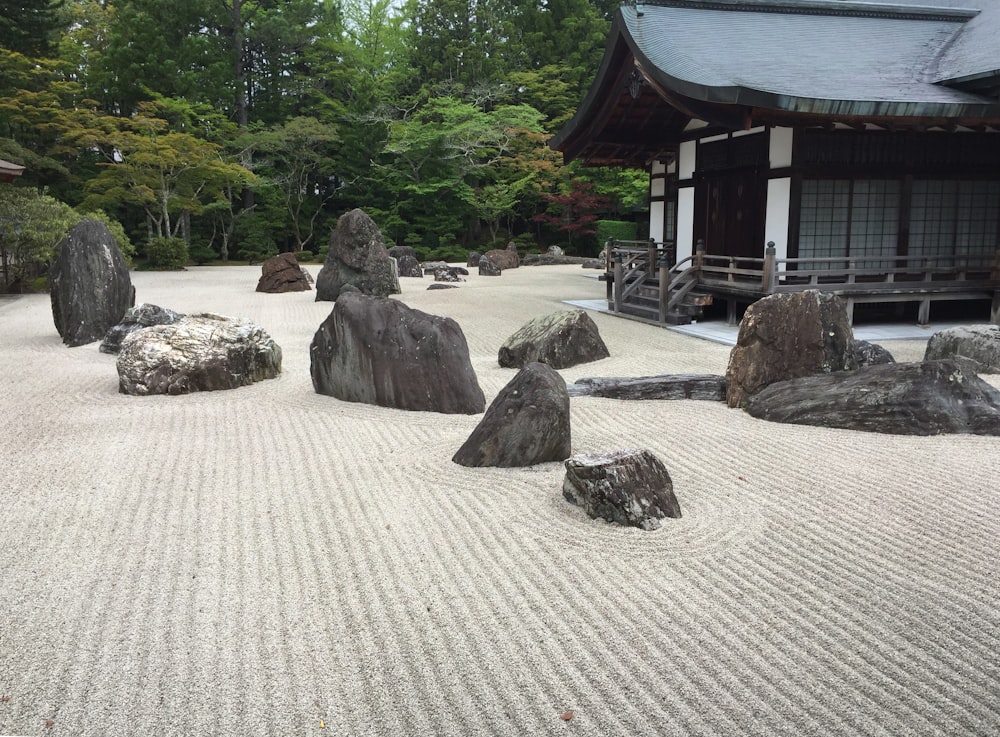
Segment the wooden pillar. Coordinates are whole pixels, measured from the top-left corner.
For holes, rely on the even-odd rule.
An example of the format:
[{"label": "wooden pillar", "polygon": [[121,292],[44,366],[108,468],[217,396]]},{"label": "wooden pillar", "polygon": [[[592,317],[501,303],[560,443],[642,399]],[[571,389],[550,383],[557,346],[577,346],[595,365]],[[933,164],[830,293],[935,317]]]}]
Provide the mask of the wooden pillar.
[{"label": "wooden pillar", "polygon": [[655,240],[650,237],[647,244],[647,250],[646,273],[648,276],[652,276],[657,264],[657,250]]},{"label": "wooden pillar", "polygon": [[994,290],[991,308],[991,313],[990,320],[992,324],[1000,325],[1000,289]]},{"label": "wooden pillar", "polygon": [[929,298],[925,298],[920,301],[918,312],[918,324],[925,325],[929,323],[929,317],[931,300]]},{"label": "wooden pillar", "polygon": [[666,318],[670,287],[670,274],[669,255],[665,244],[659,249],[658,258],[659,277],[658,280],[658,296],[659,300],[658,309],[659,322],[665,322]]},{"label": "wooden pillar", "polygon": [[694,267],[700,270],[703,266],[705,253],[705,247],[703,239],[699,239],[696,244]]},{"label": "wooden pillar", "polygon": [[774,241],[769,241],[765,249],[761,289],[766,294],[772,294],[777,283],[777,270],[776,247]]},{"label": "wooden pillar", "polygon": [[614,254],[614,306],[613,310],[616,312],[621,312],[623,297],[624,280],[623,273],[622,254],[620,250],[615,249]]},{"label": "wooden pillar", "polygon": [[606,240],[604,253],[605,259],[605,269],[606,297],[609,309],[613,307],[614,270],[613,253],[615,246],[615,240],[612,236]]}]

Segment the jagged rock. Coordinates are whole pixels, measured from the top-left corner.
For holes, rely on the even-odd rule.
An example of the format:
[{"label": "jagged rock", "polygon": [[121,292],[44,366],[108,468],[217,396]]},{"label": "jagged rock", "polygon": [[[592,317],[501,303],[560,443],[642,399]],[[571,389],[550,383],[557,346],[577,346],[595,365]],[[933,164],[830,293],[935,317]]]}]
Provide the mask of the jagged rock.
[{"label": "jagged rock", "polygon": [[127,264],[113,236],[102,222],[87,219],[77,224],[59,244],[56,256],[49,273],[51,307],[55,326],[64,343],[72,347],[83,345],[103,338],[111,328],[120,322],[127,309],[134,304],[135,291],[131,282]]},{"label": "jagged rock", "polygon": [[388,249],[388,254],[397,261],[397,269],[400,277],[414,278],[422,278],[423,271],[413,248],[408,246],[394,246]]},{"label": "jagged rock", "polygon": [[181,319],[185,315],[151,304],[143,303],[128,309],[119,324],[112,327],[105,336],[98,349],[103,353],[116,354],[120,352],[122,342],[127,335],[141,328],[174,323]]},{"label": "jagged rock", "polygon": [[844,303],[839,297],[813,290],[803,292],[772,295],[758,301],[748,307],[741,322],[736,346],[731,350],[727,372],[727,403],[731,408],[745,405],[747,398],[774,382],[822,373],[855,370],[858,364],[853,351],[853,334]]},{"label": "jagged rock", "polygon": [[968,366],[974,371],[984,373],[1000,373],[1000,326],[991,324],[952,327],[938,332],[931,336],[926,347],[924,361],[949,358],[961,361],[968,361]]},{"label": "jagged rock", "polygon": [[718,375],[663,375],[659,376],[632,378],[603,377],[581,378],[567,388],[570,396],[591,396],[629,400],[673,400],[684,399],[718,401],[726,401],[725,377]]},{"label": "jagged rock", "polygon": [[452,459],[457,464],[472,467],[523,467],[550,461],[562,461],[571,454],[570,405],[565,382],[557,372],[542,363],[531,363],[524,367],[504,388],[490,405],[480,423]]},{"label": "jagged rock", "polygon": [[452,289],[458,288],[456,284],[442,283],[433,283],[427,286],[427,290],[431,290]]},{"label": "jagged rock", "polygon": [[336,301],[346,283],[354,285],[364,294],[383,297],[401,292],[394,261],[389,257],[382,234],[373,220],[360,209],[355,209],[340,217],[331,235],[330,248],[316,281],[316,301]]},{"label": "jagged rock", "polygon": [[770,421],[894,434],[921,435],[952,433],[1000,435],[1000,392],[952,359],[916,363],[895,363],[866,366],[853,373],[839,373],[811,376],[775,383],[749,398],[745,409],[753,416]]},{"label": "jagged rock", "polygon": [[884,364],[889,363],[894,363],[895,359],[889,351],[880,345],[860,340],[855,340],[853,349],[856,361],[859,367],[863,366]]},{"label": "jagged rock", "polygon": [[496,266],[502,270],[513,269],[518,268],[520,261],[516,249],[507,248],[509,249],[493,249],[488,251],[483,255],[490,259]]},{"label": "jagged rock", "polygon": [[477,414],[485,409],[485,397],[472,367],[466,339],[458,323],[450,318],[436,316],[412,309],[399,301],[374,298],[355,293],[344,293],[314,336],[310,349],[312,382],[316,392],[343,400],[408,410],[468,414]]},{"label": "jagged rock", "polygon": [[438,268],[434,272],[434,278],[436,282],[458,282],[465,281],[461,275],[461,271],[456,267],[447,267]]},{"label": "jagged rock", "polygon": [[502,272],[500,268],[487,256],[482,256],[479,261],[478,266],[480,276],[500,276]]},{"label": "jagged rock", "polygon": [[120,392],[135,395],[164,394],[174,395],[200,391],[231,389],[278,376],[281,369],[282,350],[263,329],[247,320],[205,313],[183,317],[175,323],[148,327],[131,333],[123,340],[117,361]]},{"label": "jagged rock", "polygon": [[582,507],[591,518],[600,518],[623,525],[652,530],[658,529],[666,518],[681,518],[681,510],[673,490],[673,483],[667,470],[661,461],[647,450],[621,450],[607,453],[575,455],[565,461],[566,473],[563,485],[563,494],[567,500]]},{"label": "jagged rock", "polygon": [[600,336],[597,326],[584,310],[568,310],[555,313],[528,322],[509,338],[499,350],[498,359],[500,367],[519,368],[532,362],[539,361],[557,369],[565,368],[609,357],[610,353]]},{"label": "jagged rock", "polygon": [[307,291],[312,289],[310,277],[299,264],[293,253],[280,253],[266,260],[262,265],[262,273],[256,288],[256,292],[273,293],[281,293]]},{"label": "jagged rock", "polygon": [[480,265],[481,254],[476,251],[469,252],[466,266],[471,268],[472,267],[476,267]]},{"label": "jagged rock", "polygon": [[572,265],[583,265],[588,260],[582,257],[561,255],[555,255],[547,254],[526,254],[520,261],[521,266]]}]

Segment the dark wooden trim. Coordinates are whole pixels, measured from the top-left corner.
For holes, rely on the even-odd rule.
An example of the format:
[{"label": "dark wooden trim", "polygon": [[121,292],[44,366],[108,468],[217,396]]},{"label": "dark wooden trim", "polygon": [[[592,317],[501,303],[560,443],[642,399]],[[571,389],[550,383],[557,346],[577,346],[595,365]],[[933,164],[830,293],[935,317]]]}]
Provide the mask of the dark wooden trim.
[{"label": "dark wooden trim", "polygon": [[796,172],[791,179],[789,206],[787,254],[787,258],[799,258],[799,242],[801,222],[802,183],[803,179],[800,173]]},{"label": "dark wooden trim", "polygon": [[906,256],[909,252],[910,223],[912,211],[912,191],[914,176],[904,176],[901,181],[900,194],[900,205],[898,214],[897,239],[896,247],[897,255]]},{"label": "dark wooden trim", "polygon": [[767,170],[766,175],[766,179],[778,179],[791,177],[796,171],[792,165],[780,168]]}]

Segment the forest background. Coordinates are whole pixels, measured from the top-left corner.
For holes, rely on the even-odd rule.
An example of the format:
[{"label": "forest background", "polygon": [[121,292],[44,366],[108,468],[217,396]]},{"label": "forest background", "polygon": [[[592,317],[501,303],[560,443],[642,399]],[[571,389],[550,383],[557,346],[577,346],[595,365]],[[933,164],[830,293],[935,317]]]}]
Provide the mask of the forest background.
[{"label": "forest background", "polygon": [[524,253],[556,244],[580,256],[595,254],[604,236],[634,237],[638,211],[644,207],[648,181],[642,172],[568,166],[545,143],[573,114],[597,70],[617,0],[36,0],[0,0],[0,157],[27,168],[15,185],[0,185],[0,232],[4,285],[17,289],[39,280],[61,234],[83,214],[103,218],[141,263],[165,266],[239,259],[256,261],[283,250],[321,259],[338,216],[358,206],[372,216],[392,244],[413,246],[421,258],[465,259],[468,249],[483,250],[515,241]]}]

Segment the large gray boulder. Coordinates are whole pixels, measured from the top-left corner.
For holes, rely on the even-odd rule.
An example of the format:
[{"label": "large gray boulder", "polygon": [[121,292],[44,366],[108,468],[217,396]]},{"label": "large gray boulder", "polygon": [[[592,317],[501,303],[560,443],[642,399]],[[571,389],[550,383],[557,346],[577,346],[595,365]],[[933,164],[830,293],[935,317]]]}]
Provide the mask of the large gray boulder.
[{"label": "large gray boulder", "polygon": [[480,423],[453,457],[455,464],[471,467],[525,467],[545,462],[565,460],[571,453],[570,404],[565,382],[557,372],[542,363],[531,363],[524,367],[504,388],[490,405]]},{"label": "large gray boulder", "polygon": [[605,453],[575,455],[565,461],[566,474],[563,485],[563,494],[567,500],[582,507],[589,516],[647,530],[656,530],[666,518],[681,518],[681,510],[673,490],[673,484],[667,469],[659,459],[647,450],[622,450]]},{"label": "large gray boulder", "polygon": [[389,255],[381,232],[373,220],[362,209],[354,209],[340,217],[331,236],[330,248],[316,281],[316,301],[336,301],[345,285],[351,284],[367,295],[383,297],[401,292],[394,262]]},{"label": "large gray boulder", "polygon": [[499,276],[502,274],[502,270],[487,256],[481,256],[478,263],[479,276]]},{"label": "large gray boulder", "polygon": [[120,322],[127,309],[134,304],[135,291],[130,279],[128,266],[113,236],[102,222],[87,219],[77,224],[59,244],[57,255],[49,273],[51,308],[56,329],[66,345],[73,347],[91,343],[104,337],[111,328]]},{"label": "large gray boulder", "polygon": [[176,395],[200,391],[231,389],[278,376],[281,369],[282,350],[262,328],[246,320],[205,313],[183,317],[173,324],[152,326],[132,332],[123,340],[117,361],[120,392],[135,395],[164,394]]},{"label": "large gray boulder", "polygon": [[460,414],[478,414],[485,409],[485,397],[472,367],[467,342],[459,325],[450,318],[435,316],[413,309],[397,301],[370,297],[356,292],[342,293],[334,309],[316,332],[310,348],[312,381],[315,391],[343,400],[408,410]]},{"label": "large gray boulder", "polygon": [[743,407],[749,397],[774,382],[817,374],[855,370],[858,366],[853,347],[853,332],[849,322],[844,302],[839,297],[813,290],[803,292],[771,295],[749,306],[741,322],[736,346],[731,350],[726,376],[728,406]]},{"label": "large gray boulder", "polygon": [[492,249],[487,251],[482,255],[489,259],[496,267],[502,270],[514,269],[519,267],[520,263],[519,257],[516,248],[509,247],[506,249]]},{"label": "large gray boulder", "polygon": [[1000,325],[984,324],[950,328],[938,332],[931,336],[926,346],[924,360],[951,359],[968,362],[969,368],[979,373],[1000,373]]},{"label": "large gray boulder", "polygon": [[609,357],[609,352],[599,333],[597,326],[584,310],[567,310],[550,314],[530,321],[509,337],[499,350],[498,361],[501,367],[520,368],[532,362],[543,362],[556,369],[565,368]]},{"label": "large gray boulder", "polygon": [[156,325],[172,324],[180,320],[184,315],[153,304],[143,303],[128,309],[119,324],[112,327],[105,336],[98,349],[103,353],[119,354],[122,342],[127,335],[139,329]]},{"label": "large gray boulder", "polygon": [[256,288],[256,292],[271,293],[280,293],[310,291],[312,287],[311,279],[308,274],[300,265],[293,253],[280,253],[266,260],[262,265],[262,273]]},{"label": "large gray boulder", "polygon": [[816,375],[774,383],[749,398],[745,409],[752,416],[771,421],[873,432],[912,435],[930,435],[948,433],[1000,435],[1000,392],[955,361],[940,360],[917,363],[895,363],[866,366],[853,373]]}]

